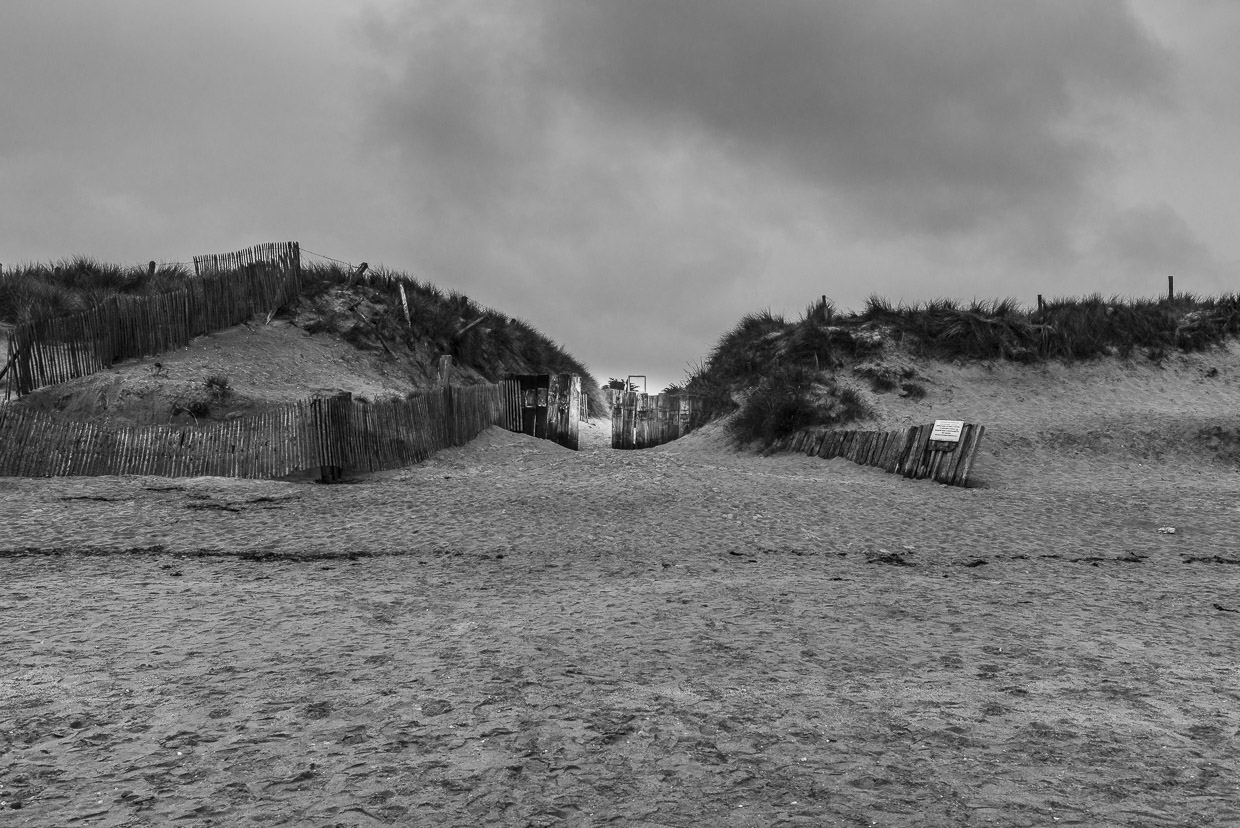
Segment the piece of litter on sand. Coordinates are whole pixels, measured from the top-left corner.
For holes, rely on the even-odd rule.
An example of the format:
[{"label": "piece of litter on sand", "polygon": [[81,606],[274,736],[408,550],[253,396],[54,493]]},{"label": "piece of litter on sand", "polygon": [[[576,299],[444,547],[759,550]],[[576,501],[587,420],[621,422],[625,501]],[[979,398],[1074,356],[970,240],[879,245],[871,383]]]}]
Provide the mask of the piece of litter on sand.
[{"label": "piece of litter on sand", "polygon": [[1158,534],[1176,534],[1176,527],[1165,526],[1157,529]]}]

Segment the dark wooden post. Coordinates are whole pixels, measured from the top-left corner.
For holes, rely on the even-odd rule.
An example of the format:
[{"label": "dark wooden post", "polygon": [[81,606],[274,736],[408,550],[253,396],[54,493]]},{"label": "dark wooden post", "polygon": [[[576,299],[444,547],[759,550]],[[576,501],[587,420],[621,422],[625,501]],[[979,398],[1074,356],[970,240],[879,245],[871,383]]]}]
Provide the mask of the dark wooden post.
[{"label": "dark wooden post", "polygon": [[316,397],[310,401],[310,408],[312,420],[312,430],[314,437],[315,454],[319,464],[320,472],[320,482],[330,482],[332,478],[331,474],[330,457],[329,421],[324,398]]},{"label": "dark wooden post", "polygon": [[615,389],[608,389],[608,399],[611,409],[612,435],[612,449],[622,448],[623,438],[623,393]]},{"label": "dark wooden post", "polygon": [[446,427],[448,438],[448,445],[453,446],[458,446],[462,444],[460,437],[460,425],[457,421],[457,403],[454,387],[446,383],[441,386],[444,397],[444,408],[446,419]]},{"label": "dark wooden post", "polygon": [[339,481],[343,476],[344,470],[352,465],[349,449],[352,407],[352,395],[348,391],[330,398],[314,398],[310,404],[320,469],[320,482],[329,483]]},{"label": "dark wooden post", "polygon": [[1174,276],[1169,274],[1168,279],[1168,288],[1167,297],[1169,301],[1174,299]]},{"label": "dark wooden post", "polygon": [[1044,302],[1042,294],[1038,294],[1037,299],[1038,309],[1039,313],[1044,312]]}]

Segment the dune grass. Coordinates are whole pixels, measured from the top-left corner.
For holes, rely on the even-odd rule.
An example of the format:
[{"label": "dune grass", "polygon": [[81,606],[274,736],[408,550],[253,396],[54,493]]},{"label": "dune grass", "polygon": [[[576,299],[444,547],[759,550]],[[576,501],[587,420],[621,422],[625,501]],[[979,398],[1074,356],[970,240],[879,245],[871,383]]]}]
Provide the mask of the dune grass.
[{"label": "dune grass", "polygon": [[[460,292],[448,291],[398,272],[378,268],[362,279],[352,269],[336,264],[302,264],[303,301],[315,315],[314,330],[334,330],[357,345],[368,345],[372,336],[386,347],[399,343],[432,354],[450,354],[460,364],[495,382],[508,373],[578,373],[587,392],[590,414],[597,416],[608,412],[598,384],[578,360],[528,322],[482,307]],[[81,256],[46,264],[21,265],[0,271],[0,323],[13,324],[85,310],[115,295],[151,295],[178,289],[195,276],[183,265],[158,265],[152,273],[148,265],[126,266],[102,263]],[[365,328],[353,324],[356,317],[328,300],[328,293],[341,288],[353,299],[365,299],[372,309]],[[399,290],[403,284],[410,314],[406,322]]]},{"label": "dune grass", "polygon": [[14,324],[81,311],[97,305],[113,295],[140,295],[164,292],[179,287],[190,274],[189,269],[179,264],[157,265],[153,273],[147,265],[126,266],[98,262],[83,255],[48,263],[20,264],[15,267],[7,266],[0,273],[0,323]]},{"label": "dune grass", "polygon": [[1218,345],[1240,333],[1240,294],[1201,298],[1186,293],[1171,299],[1104,297],[1096,294],[1082,298],[1059,298],[1048,301],[1041,310],[1024,310],[1013,300],[974,301],[966,305],[950,300],[935,300],[920,305],[894,306],[880,297],[871,297],[856,321],[884,327],[898,338],[906,338],[922,353],[940,358],[1003,359],[1025,362],[1087,359],[1110,354],[1130,356],[1141,348],[1155,355],[1173,350],[1196,351]]},{"label": "dune grass", "polygon": [[[313,304],[318,303],[326,328],[332,324],[325,295],[334,288],[347,287],[382,311],[370,319],[373,329],[386,341],[415,346],[422,343],[434,353],[452,355],[457,362],[496,382],[506,374],[576,373],[581,376],[591,416],[604,416],[610,412],[597,382],[583,364],[529,322],[480,305],[458,291],[447,291],[398,271],[378,267],[368,278],[360,279],[351,271],[336,264],[303,265],[303,297]],[[403,285],[410,318],[406,322],[400,292]]]},{"label": "dune grass", "polygon": [[[1024,363],[1085,360],[1111,355],[1160,361],[1173,351],[1198,351],[1217,346],[1240,334],[1240,293],[1206,298],[1184,294],[1169,300],[1095,296],[1053,299],[1037,310],[1024,309],[1013,299],[961,301],[938,299],[919,304],[896,304],[872,295],[860,313],[841,314],[826,298],[808,306],[801,318],[792,322],[768,310],[747,315],[719,340],[705,360],[689,369],[684,388],[700,397],[709,418],[739,410],[731,432],[738,443],[757,441],[767,445],[802,428],[819,424],[841,425],[869,414],[855,389],[834,380],[838,369],[873,357],[894,345],[925,357],[946,360],[1007,360]],[[905,382],[907,395],[916,397],[921,386]],[[877,376],[871,382],[893,384],[902,379]]]}]

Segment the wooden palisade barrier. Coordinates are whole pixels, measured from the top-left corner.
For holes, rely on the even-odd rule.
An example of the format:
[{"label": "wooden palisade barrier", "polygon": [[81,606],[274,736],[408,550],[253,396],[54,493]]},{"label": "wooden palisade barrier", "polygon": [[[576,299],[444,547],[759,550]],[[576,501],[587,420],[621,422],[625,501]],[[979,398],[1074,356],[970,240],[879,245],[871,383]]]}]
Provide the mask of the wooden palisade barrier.
[{"label": "wooden palisade barrier", "polygon": [[547,439],[574,450],[579,450],[579,424],[581,417],[582,394],[580,374],[543,374],[539,375],[511,375],[509,379],[517,384],[519,391],[515,419],[519,427],[510,429],[542,439]]},{"label": "wooden palisade barrier", "polygon": [[700,408],[695,396],[670,394],[650,395],[635,392],[613,391],[611,395],[612,405],[612,447],[619,449],[640,449],[661,445],[679,438],[700,425]]},{"label": "wooden palisade barrier", "polygon": [[300,251],[297,242],[259,245],[236,253],[194,258],[197,278],[189,280],[183,288],[160,294],[136,296],[117,295],[90,310],[16,325],[9,339],[10,382],[18,394],[103,370],[119,360],[154,355],[187,346],[194,337],[231,327],[260,312],[269,313],[298,298],[301,291]]},{"label": "wooden palisade barrier", "polygon": [[886,471],[914,479],[930,479],[949,485],[966,486],[985,430],[984,426],[965,423],[953,423],[950,440],[934,440],[936,425],[930,424],[889,431],[835,430],[804,431],[775,444],[777,450],[801,451],[809,455],[825,458],[842,457],[862,465],[876,466]]},{"label": "wooden palisade barrier", "polygon": [[517,383],[505,382],[497,385],[453,386],[431,389],[402,398],[371,403],[353,399],[349,394],[310,399],[266,410],[252,417],[201,426],[167,425],[132,427],[70,421],[15,406],[0,407],[0,476],[142,475],[278,478],[304,471],[318,471],[321,480],[334,481],[347,474],[398,468],[420,462],[442,448],[464,445],[493,424],[512,428],[510,402],[517,395]]}]

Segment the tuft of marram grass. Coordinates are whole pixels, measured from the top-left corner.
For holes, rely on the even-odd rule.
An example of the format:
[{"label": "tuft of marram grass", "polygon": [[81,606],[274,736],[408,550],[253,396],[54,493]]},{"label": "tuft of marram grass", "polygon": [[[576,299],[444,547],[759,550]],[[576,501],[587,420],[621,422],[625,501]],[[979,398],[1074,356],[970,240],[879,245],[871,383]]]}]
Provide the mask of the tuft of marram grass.
[{"label": "tuft of marram grass", "polygon": [[841,426],[872,416],[871,409],[856,389],[838,384],[834,376],[826,372],[812,370],[804,366],[792,366],[775,371],[750,390],[736,415],[729,423],[730,435],[736,444],[743,445],[758,442],[766,449],[778,440],[805,428],[817,425]]},{"label": "tuft of marram grass", "polygon": [[14,324],[87,310],[117,295],[144,295],[171,291],[183,285],[190,275],[189,270],[180,264],[158,265],[152,275],[147,264],[126,266],[102,263],[85,256],[76,256],[49,263],[23,263],[0,270],[0,322]]}]

